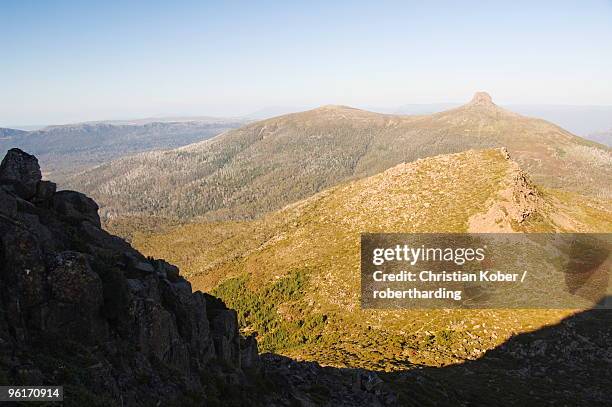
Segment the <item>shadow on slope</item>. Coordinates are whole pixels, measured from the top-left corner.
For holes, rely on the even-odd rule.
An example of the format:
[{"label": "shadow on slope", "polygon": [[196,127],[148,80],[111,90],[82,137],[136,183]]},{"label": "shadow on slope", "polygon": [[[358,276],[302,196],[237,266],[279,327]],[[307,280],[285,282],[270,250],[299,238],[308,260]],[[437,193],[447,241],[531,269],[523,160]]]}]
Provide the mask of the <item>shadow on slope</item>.
[{"label": "shadow on slope", "polygon": [[[363,395],[369,393],[371,405],[421,406],[426,405],[447,406],[517,406],[524,405],[587,406],[612,405],[612,383],[609,374],[612,368],[612,310],[596,308],[573,314],[557,324],[531,332],[517,335],[498,347],[489,351],[480,359],[445,367],[418,367],[399,372],[384,373],[365,370],[322,367],[312,362],[297,362],[283,356],[268,354],[263,355],[267,376],[281,389],[291,395],[299,405],[359,405],[357,401],[364,401]],[[598,307],[611,302],[612,297],[603,298]]]},{"label": "shadow on slope", "polygon": [[443,368],[425,368],[421,372],[444,382],[447,388],[455,392],[458,399],[464,401],[466,405],[596,405],[612,405],[612,381],[609,375],[612,364],[612,310],[598,308],[612,302],[612,296],[604,297],[596,308],[575,314],[554,325],[513,337],[500,346],[488,352],[481,359]]}]

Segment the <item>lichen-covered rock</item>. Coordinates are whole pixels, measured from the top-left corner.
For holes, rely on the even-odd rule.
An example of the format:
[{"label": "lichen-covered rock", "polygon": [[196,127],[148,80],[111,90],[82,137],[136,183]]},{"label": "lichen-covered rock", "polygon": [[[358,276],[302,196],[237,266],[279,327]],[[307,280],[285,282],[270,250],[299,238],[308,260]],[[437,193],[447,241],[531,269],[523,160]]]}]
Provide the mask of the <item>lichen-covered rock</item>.
[{"label": "lichen-covered rock", "polygon": [[78,304],[87,311],[97,311],[103,303],[102,284],[100,277],[92,271],[87,259],[83,254],[76,252],[61,252],[53,260],[54,263],[49,270],[48,276],[51,298],[60,302],[74,304]]}]

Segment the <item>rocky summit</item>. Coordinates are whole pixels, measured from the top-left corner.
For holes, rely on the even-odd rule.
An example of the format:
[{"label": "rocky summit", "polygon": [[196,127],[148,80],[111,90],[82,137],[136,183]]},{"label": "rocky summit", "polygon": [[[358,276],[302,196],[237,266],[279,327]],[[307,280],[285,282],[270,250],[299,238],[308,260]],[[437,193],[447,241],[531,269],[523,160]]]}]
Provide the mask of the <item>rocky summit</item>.
[{"label": "rocky summit", "polygon": [[[270,355],[260,358],[255,337],[244,337],[239,334],[236,311],[227,308],[222,301],[206,293],[192,291],[191,284],[180,276],[178,268],[164,261],[145,257],[120,238],[111,235],[100,228],[97,204],[85,195],[72,191],[56,191],[55,184],[42,180],[37,158],[18,149],[11,149],[0,165],[0,385],[64,385],[64,405],[82,406],[237,405],[316,405],[317,397],[327,397],[337,405],[387,405],[396,402],[394,397],[374,374],[352,369],[328,371],[316,364],[305,364]],[[317,393],[311,389],[319,380]]]},{"label": "rocky summit", "polygon": [[476,92],[470,102],[470,106],[471,105],[491,106],[494,105],[492,98],[487,92]]}]

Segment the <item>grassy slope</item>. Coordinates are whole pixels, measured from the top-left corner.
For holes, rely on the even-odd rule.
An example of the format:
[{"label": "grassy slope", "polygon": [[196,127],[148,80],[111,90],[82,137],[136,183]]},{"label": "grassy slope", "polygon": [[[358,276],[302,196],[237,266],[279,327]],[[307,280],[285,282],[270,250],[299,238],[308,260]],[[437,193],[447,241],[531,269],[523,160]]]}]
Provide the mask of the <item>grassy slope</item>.
[{"label": "grassy slope", "polygon": [[[499,200],[499,194],[514,184],[517,167],[498,150],[484,150],[436,157],[398,166],[372,177],[340,185],[252,222],[207,223],[186,225],[161,235],[137,234],[133,244],[145,253],[165,258],[181,267],[197,289],[214,289],[230,306],[239,309],[241,322],[245,331],[258,331],[263,349],[339,366],[359,366],[377,369],[394,369],[412,363],[445,364],[476,357],[515,333],[533,329],[558,320],[568,312],[539,310],[411,311],[368,311],[359,309],[359,233],[365,232],[463,232],[468,230],[468,220]],[[612,231],[612,213],[604,211],[606,202],[578,196],[572,193],[543,190],[537,212],[521,225],[506,219],[507,224],[520,231],[570,230],[586,231]]]}]

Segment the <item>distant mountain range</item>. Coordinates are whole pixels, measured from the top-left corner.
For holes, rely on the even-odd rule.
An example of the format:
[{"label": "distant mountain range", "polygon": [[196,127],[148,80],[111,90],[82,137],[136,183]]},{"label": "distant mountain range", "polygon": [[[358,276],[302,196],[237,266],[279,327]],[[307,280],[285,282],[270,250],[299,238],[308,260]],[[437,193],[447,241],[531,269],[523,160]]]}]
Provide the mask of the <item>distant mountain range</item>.
[{"label": "distant mountain range", "polygon": [[608,146],[612,146],[612,128],[607,131],[596,132],[589,135],[589,139],[600,143]]},{"label": "distant mountain range", "polygon": [[[96,121],[43,127],[31,126],[25,130],[10,128],[0,128],[0,154],[14,147],[22,148],[37,154],[46,171],[45,176],[51,176],[63,185],[67,177],[79,171],[128,155],[156,149],[172,149],[207,139],[227,130],[239,127],[251,121],[267,119],[305,109],[301,107],[274,106],[262,109],[241,118],[221,118],[202,116],[153,117],[137,119]],[[508,105],[507,108],[518,113],[533,117],[543,118],[585,138],[612,147],[612,136],[608,130],[612,125],[612,107],[602,106],[522,105]],[[370,110],[387,114],[415,115],[432,114],[459,107],[458,103],[435,103],[431,104],[410,104],[395,108],[371,108]]]},{"label": "distant mountain range", "polygon": [[[612,106],[553,105],[521,104],[513,104],[507,105],[503,104],[499,106],[512,111],[530,117],[540,118],[551,122],[581,137],[607,145],[612,147],[612,139],[598,137],[596,134],[612,127]],[[385,107],[367,106],[363,109],[375,112],[390,114],[417,115],[437,113],[459,107],[461,103],[432,103],[408,104],[397,107]],[[308,109],[307,107],[273,106],[253,112],[247,116],[251,119],[260,120]]]},{"label": "distant mountain range", "polygon": [[249,124],[210,140],[173,150],[145,153],[123,158],[79,174],[67,180],[66,186],[91,194],[101,205],[102,216],[106,219],[126,215],[156,215],[184,220],[203,216],[207,219],[250,219],[279,208],[344,181],[366,177],[380,172],[400,163],[435,155],[482,148],[507,147],[512,157],[542,185],[606,197],[611,196],[612,154],[608,147],[578,137],[544,120],[525,117],[496,106],[486,93],[478,93],[470,103],[454,109],[430,115],[408,116],[375,113],[343,106],[327,106],[304,112],[291,114]]},{"label": "distant mountain range", "polygon": [[204,140],[230,129],[244,125],[246,121],[239,119],[216,119],[215,118],[199,118],[145,119],[129,121],[91,122],[46,127],[35,131],[26,131],[11,129],[0,129],[0,154],[4,154],[9,149],[15,147],[30,151],[38,156],[46,172],[46,176],[50,175],[61,184],[64,177],[77,171],[131,154],[155,149],[174,148]]},{"label": "distant mountain range", "polygon": [[[597,134],[612,127],[612,106],[557,105],[533,104],[501,104],[500,106],[511,111],[527,116],[547,120],[581,137],[607,145],[612,147],[612,139],[598,137]],[[461,103],[424,103],[418,104],[407,104],[397,107],[364,106],[363,109],[375,112],[390,114],[417,115],[437,113],[459,107]],[[292,113],[297,111],[310,109],[308,107],[282,106],[273,106],[248,114],[248,119],[261,120]]]},{"label": "distant mountain range", "polygon": [[18,137],[23,135],[27,133],[27,131],[9,128],[0,128],[0,142],[10,139],[14,137]]},{"label": "distant mountain range", "polygon": [[[500,105],[506,109],[530,117],[543,119],[553,123],[575,134],[593,141],[602,142],[601,139],[592,138],[592,134],[608,128],[612,127],[612,106],[546,105],[530,105],[512,104],[510,105]],[[387,111],[388,113],[409,114],[430,114],[458,107],[461,105],[456,103],[440,103],[438,104],[415,104],[405,105],[394,110]],[[602,143],[610,146],[609,139],[607,143]]]}]

